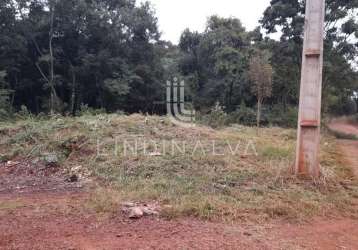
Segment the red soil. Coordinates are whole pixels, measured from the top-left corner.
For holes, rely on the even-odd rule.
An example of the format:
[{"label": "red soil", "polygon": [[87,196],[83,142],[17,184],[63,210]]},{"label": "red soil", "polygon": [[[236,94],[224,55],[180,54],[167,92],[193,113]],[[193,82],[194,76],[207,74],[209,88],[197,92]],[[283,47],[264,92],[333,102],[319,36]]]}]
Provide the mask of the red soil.
[{"label": "red soil", "polygon": [[127,219],[121,212],[111,217],[99,217],[93,213],[83,210],[83,203],[86,198],[86,193],[79,191],[66,191],[54,192],[47,192],[18,194],[14,193],[0,195],[2,204],[15,204],[13,209],[0,209],[0,249],[100,249],[353,249],[358,249],[358,222],[350,219],[339,219],[333,220],[317,219],[308,224],[299,225],[279,222],[262,225],[246,224],[240,224],[228,225],[187,219],[175,220],[167,220],[151,217],[135,220]]},{"label": "red soil", "polygon": [[[356,140],[338,140],[338,145],[341,151],[346,162],[352,167],[355,174],[358,178],[358,141]],[[337,131],[341,133],[357,135],[358,137],[358,125],[356,124],[351,124],[341,120],[336,120],[329,124],[329,128],[332,130]]]},{"label": "red soil", "polygon": [[349,123],[338,119],[333,121],[329,124],[329,128],[336,131],[343,133],[349,134],[353,134],[358,135],[358,125],[356,124]]}]

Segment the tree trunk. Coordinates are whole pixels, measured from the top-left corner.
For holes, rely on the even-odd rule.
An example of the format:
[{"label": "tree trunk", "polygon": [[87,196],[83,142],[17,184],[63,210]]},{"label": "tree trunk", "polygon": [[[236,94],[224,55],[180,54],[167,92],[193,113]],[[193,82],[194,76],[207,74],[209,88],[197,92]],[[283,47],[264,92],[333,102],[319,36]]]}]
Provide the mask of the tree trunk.
[{"label": "tree trunk", "polygon": [[99,83],[99,80],[97,75],[95,75],[95,85],[97,89],[98,93],[98,97],[96,99],[96,106],[100,108],[103,108],[104,106],[103,94],[102,89]]},{"label": "tree trunk", "polygon": [[53,50],[52,46],[53,34],[53,25],[54,13],[54,9],[53,11],[54,5],[50,6],[50,25],[49,40],[49,44],[50,62],[49,68],[50,76],[49,80],[50,88],[50,92],[51,90],[50,97],[50,113],[53,114],[54,112],[54,105],[55,99],[54,101],[55,96],[54,89],[53,83],[54,85],[54,67]]},{"label": "tree trunk", "polygon": [[262,99],[260,98],[258,98],[257,107],[257,126],[259,129],[260,125],[261,113]]},{"label": "tree trunk", "polygon": [[233,81],[230,82],[229,93],[228,102],[229,106],[227,107],[229,111],[233,111],[232,102],[233,93],[234,83]]},{"label": "tree trunk", "polygon": [[49,83],[51,92],[50,97],[50,113],[54,115],[55,109],[58,109],[58,98],[54,84],[54,61],[53,46],[54,26],[54,15],[55,1],[53,1],[50,6],[50,22],[49,43],[49,48],[50,58],[49,73],[50,71]]},{"label": "tree trunk", "polygon": [[13,95],[11,95],[10,108],[10,113],[12,116],[14,112],[14,108],[13,104],[14,106],[16,91],[14,90],[16,87],[17,85],[18,87],[18,78],[16,73],[15,76],[15,88],[14,86],[11,86],[11,90],[14,92],[10,93]]},{"label": "tree trunk", "polygon": [[76,113],[75,107],[76,109],[75,105],[76,99],[76,75],[74,67],[71,64],[72,79],[71,102],[71,113],[74,117]]}]

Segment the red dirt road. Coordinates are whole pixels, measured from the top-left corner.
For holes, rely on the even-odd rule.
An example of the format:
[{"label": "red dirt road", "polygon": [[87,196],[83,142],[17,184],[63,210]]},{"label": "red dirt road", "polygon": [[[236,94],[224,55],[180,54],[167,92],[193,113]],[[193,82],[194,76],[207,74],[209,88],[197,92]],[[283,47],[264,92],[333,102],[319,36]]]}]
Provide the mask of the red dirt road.
[{"label": "red dirt road", "polygon": [[[342,154],[345,159],[346,163],[352,166],[354,172],[358,179],[358,141],[356,140],[338,140],[338,145]],[[340,133],[357,135],[358,137],[358,125],[356,124],[351,124],[341,120],[336,120],[329,124],[329,128],[332,130],[340,132]]]},{"label": "red dirt road", "polygon": [[329,128],[336,131],[343,133],[349,134],[353,134],[358,135],[358,125],[352,124],[345,121],[344,120],[336,119],[337,120],[333,120],[329,125]]},{"label": "red dirt road", "polygon": [[12,210],[10,205],[6,211],[0,209],[0,249],[82,249],[86,250],[95,249],[353,249],[358,249],[358,221],[348,219],[323,221],[318,219],[309,224],[301,225],[278,222],[264,225],[243,224],[229,225],[203,222],[187,219],[170,221],[156,218],[145,218],[138,220],[128,220],[121,212],[110,218],[102,218],[82,210],[82,205],[86,197],[85,193],[69,191],[56,193],[48,192],[14,195],[1,195],[1,200],[13,205]]},{"label": "red dirt road", "polygon": [[25,206],[1,218],[0,231],[4,233],[0,238],[0,245],[5,249],[107,249],[246,249],[253,245],[261,249],[267,249],[264,243],[257,242],[243,235],[242,229],[234,227],[188,220],[174,221],[169,221],[153,218],[146,218],[132,221],[125,218],[120,213],[112,218],[105,218],[99,219],[95,214],[85,214],[75,209],[84,198],[83,194],[70,193],[66,194],[39,194],[21,197],[18,201],[23,202]]}]

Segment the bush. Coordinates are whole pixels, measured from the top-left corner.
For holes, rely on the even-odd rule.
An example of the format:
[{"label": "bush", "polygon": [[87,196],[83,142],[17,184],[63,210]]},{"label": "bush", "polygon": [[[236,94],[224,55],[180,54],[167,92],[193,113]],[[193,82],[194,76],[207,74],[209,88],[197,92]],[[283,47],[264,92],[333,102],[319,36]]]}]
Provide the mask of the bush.
[{"label": "bush", "polygon": [[[243,102],[234,112],[227,114],[221,106],[217,104],[211,111],[209,114],[198,117],[198,120],[203,124],[216,128],[227,126],[231,124],[239,124],[247,126],[256,126],[257,113],[255,108],[247,107]],[[285,109],[279,105],[272,106],[274,107],[264,106],[262,109],[261,119],[260,124],[265,125],[270,125],[282,127],[293,128],[297,127],[298,115],[298,109],[295,107],[289,107]]]},{"label": "bush", "polygon": [[0,108],[0,121],[5,121],[9,119],[9,112],[7,110],[3,109]]},{"label": "bush", "polygon": [[256,111],[252,108],[246,106],[245,103],[242,103],[234,112],[230,114],[230,123],[236,123],[249,126],[253,126],[256,125]]},{"label": "bush", "polygon": [[21,106],[20,110],[16,113],[16,118],[21,119],[27,119],[32,117],[32,115],[30,111],[29,111],[25,105],[21,105]]},{"label": "bush", "polygon": [[197,117],[200,123],[209,126],[213,128],[218,128],[229,125],[230,123],[229,117],[227,113],[225,112],[223,107],[218,103],[217,103],[214,108],[209,112],[211,113],[201,116]]},{"label": "bush", "polygon": [[6,90],[2,89],[0,89],[0,121],[8,120],[10,118],[11,112],[11,107],[9,99],[10,97],[10,92]]},{"label": "bush", "polygon": [[88,106],[88,104],[84,104],[82,103],[80,107],[80,110],[78,115],[82,116],[83,115],[97,115],[101,114],[106,113],[106,110],[102,109],[95,109],[91,107]]},{"label": "bush", "polygon": [[344,103],[343,110],[345,115],[352,115],[357,113],[357,109],[358,110],[356,101],[350,99],[348,100]]},{"label": "bush", "polygon": [[357,106],[357,102],[349,97],[341,97],[335,96],[328,99],[326,96],[326,102],[324,103],[327,107],[325,111],[326,111],[326,113],[332,114],[337,116],[348,115],[348,116],[357,113],[358,109]]},{"label": "bush", "polygon": [[297,126],[298,118],[298,108],[296,107],[289,107],[285,109],[285,108],[280,105],[276,105],[271,108],[271,109],[268,116],[268,120],[269,124],[276,126],[292,128],[294,128]]}]

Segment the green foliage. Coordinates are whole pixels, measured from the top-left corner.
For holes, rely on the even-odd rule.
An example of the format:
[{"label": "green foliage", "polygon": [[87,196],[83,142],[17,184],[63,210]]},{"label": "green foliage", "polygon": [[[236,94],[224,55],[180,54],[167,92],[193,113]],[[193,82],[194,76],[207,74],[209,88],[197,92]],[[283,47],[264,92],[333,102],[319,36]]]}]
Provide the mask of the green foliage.
[{"label": "green foliage", "polygon": [[[256,109],[247,106],[243,103],[233,112],[228,113],[224,111],[223,107],[217,104],[208,114],[202,115],[197,117],[198,121],[203,124],[210,126],[214,128],[219,128],[233,124],[240,124],[248,126],[255,126],[257,122],[257,116]],[[268,105],[262,107],[262,114],[260,118],[260,124],[266,125],[283,127],[290,128],[297,128],[298,112],[297,107],[289,107],[285,108],[281,105],[267,106]]]},{"label": "green foliage", "polygon": [[297,127],[298,115],[298,111],[297,107],[289,107],[285,108],[281,105],[276,105],[271,108],[270,112],[268,112],[268,121],[271,125],[284,127],[295,128]]},{"label": "green foliage", "polygon": [[[159,43],[159,33],[157,29],[157,20],[151,7],[148,3],[138,4],[131,0],[57,1],[24,0],[7,1],[0,5],[1,26],[0,31],[0,70],[5,70],[7,74],[7,80],[16,92],[14,103],[15,108],[19,109],[22,105],[26,105],[31,112],[37,113],[51,109],[50,101],[57,104],[59,113],[68,111],[74,114],[82,102],[95,109],[103,108],[110,112],[119,109],[135,112],[151,110],[154,101],[159,99],[162,93],[163,70],[156,47],[162,47]],[[52,13],[54,18],[52,23]]]},{"label": "green foliage", "polygon": [[21,119],[26,119],[30,117],[31,117],[31,113],[25,105],[21,105],[21,107],[19,111],[17,113],[17,117],[19,117]]},{"label": "green foliage", "polygon": [[326,105],[324,107],[324,111],[331,114],[336,115],[352,115],[356,113],[357,113],[357,102],[353,99],[349,95],[341,93],[342,94],[337,95],[332,91],[327,91],[327,93],[325,97],[326,101]]},{"label": "green foliage", "polygon": [[228,114],[225,112],[223,107],[218,103],[217,103],[208,114],[203,115],[198,117],[200,123],[204,124],[213,128],[220,128],[229,125],[230,122]]},{"label": "green foliage", "polygon": [[253,108],[247,107],[245,103],[243,101],[238,108],[232,113],[230,115],[230,119],[231,123],[236,123],[245,125],[250,126],[254,126],[256,123],[256,112]]},{"label": "green foliage", "polygon": [[352,115],[357,113],[358,112],[357,103],[356,101],[350,98],[346,100],[345,101],[342,106],[344,107],[342,107],[343,109],[343,113],[347,115]]},{"label": "green foliage", "polygon": [[[342,1],[326,0],[326,14],[324,50],[325,54],[324,59],[323,96],[323,110],[327,113],[336,113],[343,100],[348,100],[358,88],[358,77],[357,70],[353,67],[357,63],[358,53],[358,48],[355,41],[358,37],[358,23],[357,14],[358,2],[354,0]],[[296,1],[291,0],[285,1],[279,0],[271,1],[270,6],[265,10],[264,15],[261,21],[262,27],[269,33],[274,33],[278,30],[282,31],[280,42],[266,40],[268,41],[261,42],[261,46],[272,50],[272,60],[274,71],[274,88],[273,92],[277,99],[279,104],[288,105],[298,105],[298,89],[300,78],[300,70],[302,54],[302,47],[303,41],[305,5],[306,1],[302,0]]]},{"label": "green foliage", "polygon": [[106,111],[103,109],[95,109],[90,107],[86,104],[81,104],[80,107],[79,111],[79,115],[83,116],[86,115],[95,115],[104,114]]},{"label": "green foliage", "polygon": [[191,87],[195,108],[206,113],[219,102],[220,106],[225,106],[225,111],[231,111],[235,110],[235,106],[240,104],[242,100],[248,97],[244,93],[248,93],[249,87],[246,77],[247,67],[248,48],[250,44],[247,33],[239,20],[235,18],[222,18],[213,16],[208,19],[206,30],[201,34],[187,30],[183,32],[180,41],[179,46],[183,54],[183,57],[179,65],[180,71],[185,77],[189,86]]},{"label": "green foliage", "polygon": [[249,68],[249,77],[251,84],[251,89],[252,93],[256,96],[257,102],[257,119],[256,123],[257,127],[260,127],[261,114],[263,101],[272,95],[272,76],[273,72],[272,67],[270,63],[270,58],[271,56],[268,50],[256,50],[253,56],[250,61]]},{"label": "green foliage", "polygon": [[[204,32],[193,32],[188,29],[182,33],[179,46],[160,39],[155,12],[149,3],[138,4],[133,0],[88,0],[68,1],[32,0],[3,0],[0,5],[0,92],[0,117],[8,116],[25,105],[32,114],[46,113],[52,110],[65,114],[81,113],[81,104],[86,104],[88,108],[110,112],[121,110],[127,113],[139,112],[165,114],[165,105],[159,104],[165,100],[165,82],[175,76],[185,80],[187,97],[191,100],[195,109],[202,114],[207,114],[219,103],[227,114],[229,122],[240,122],[251,125],[251,111],[257,107],[257,93],[252,92],[254,84],[250,83],[249,64],[256,55],[260,64],[270,64],[272,68],[272,90],[264,102],[262,123],[280,124],[281,114],[270,107],[282,106],[282,110],[286,113],[293,107],[298,106],[298,102],[305,6],[305,1],[274,0],[264,13],[260,26],[252,31],[247,31],[238,18],[209,17]],[[356,15],[358,4],[355,0],[341,1],[327,0],[323,90],[323,113],[349,114],[354,112],[354,103],[350,101],[354,92],[358,92],[358,74],[356,68],[358,53],[356,42],[358,34],[358,23]],[[282,30],[282,38],[278,41],[263,36],[262,28],[271,34],[278,30]],[[265,51],[271,55],[269,60],[261,55],[258,51]],[[248,109],[238,109],[243,102]],[[291,126],[291,122],[284,120],[283,124]]]},{"label": "green foliage", "polygon": [[9,92],[5,90],[1,90],[0,88],[0,121],[3,120],[7,119],[9,115],[10,106],[9,97]]},{"label": "green foliage", "polygon": [[2,121],[8,119],[11,114],[11,105],[10,100],[11,92],[8,88],[8,85],[6,81],[5,82],[6,72],[4,71],[0,71],[0,121]]}]

